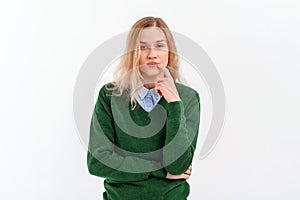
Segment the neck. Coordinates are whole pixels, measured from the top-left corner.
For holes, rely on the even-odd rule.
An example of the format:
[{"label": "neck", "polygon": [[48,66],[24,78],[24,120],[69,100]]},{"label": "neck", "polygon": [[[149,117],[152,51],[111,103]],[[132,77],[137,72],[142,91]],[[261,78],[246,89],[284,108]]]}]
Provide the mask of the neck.
[{"label": "neck", "polygon": [[144,87],[148,88],[146,89],[151,89],[155,87],[155,83],[148,83],[143,85],[145,86]]}]

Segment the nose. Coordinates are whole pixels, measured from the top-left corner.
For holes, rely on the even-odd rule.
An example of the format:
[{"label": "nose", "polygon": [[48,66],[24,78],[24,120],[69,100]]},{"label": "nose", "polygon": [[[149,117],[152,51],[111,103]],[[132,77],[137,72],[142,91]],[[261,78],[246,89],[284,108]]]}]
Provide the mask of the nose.
[{"label": "nose", "polygon": [[156,59],[157,57],[157,53],[155,49],[153,48],[149,48],[148,54],[147,58],[148,56],[148,59]]}]

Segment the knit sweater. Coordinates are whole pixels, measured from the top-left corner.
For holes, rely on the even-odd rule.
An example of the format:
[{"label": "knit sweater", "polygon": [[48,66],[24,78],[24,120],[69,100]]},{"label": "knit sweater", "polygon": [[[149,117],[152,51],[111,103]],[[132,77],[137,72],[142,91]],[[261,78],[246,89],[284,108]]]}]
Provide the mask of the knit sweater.
[{"label": "knit sweater", "polygon": [[146,112],[137,102],[135,110],[131,110],[131,106],[128,92],[123,92],[122,96],[111,96],[111,91],[107,90],[105,86],[111,86],[111,83],[107,83],[100,89],[93,113],[90,126],[90,135],[87,156],[87,163],[90,174],[100,177],[105,178],[104,183],[105,192],[103,192],[103,200],[184,200],[190,194],[190,186],[185,179],[166,179],[167,172],[174,175],[181,174],[185,172],[192,163],[197,141],[200,121],[200,98],[198,93],[193,89],[180,83],[174,82],[181,100],[168,103],[163,96],[154,108],[150,112]]}]

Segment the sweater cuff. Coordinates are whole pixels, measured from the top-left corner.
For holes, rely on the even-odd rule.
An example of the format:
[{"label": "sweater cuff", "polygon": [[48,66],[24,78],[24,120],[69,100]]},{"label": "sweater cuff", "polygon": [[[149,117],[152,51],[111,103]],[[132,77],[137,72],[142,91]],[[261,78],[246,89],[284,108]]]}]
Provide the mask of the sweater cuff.
[{"label": "sweater cuff", "polygon": [[166,174],[167,174],[166,170],[163,168],[160,169],[155,171],[153,171],[150,173],[150,177],[162,178],[166,178]]},{"label": "sweater cuff", "polygon": [[173,101],[175,102],[171,102],[167,104],[167,118],[172,120],[176,119],[175,120],[181,119],[180,118],[183,112],[183,102],[181,101]]}]

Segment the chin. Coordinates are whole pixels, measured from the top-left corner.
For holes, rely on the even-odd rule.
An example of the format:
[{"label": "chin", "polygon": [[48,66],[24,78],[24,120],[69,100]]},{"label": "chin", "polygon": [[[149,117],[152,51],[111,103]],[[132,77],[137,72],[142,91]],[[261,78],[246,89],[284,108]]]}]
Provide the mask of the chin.
[{"label": "chin", "polygon": [[145,83],[149,82],[150,83],[157,82],[157,78],[159,75],[160,74],[156,74],[152,73],[154,74],[145,74],[143,75]]},{"label": "chin", "polygon": [[150,69],[146,71],[143,71],[142,74],[144,76],[158,76],[160,74],[160,70],[156,69]]}]

